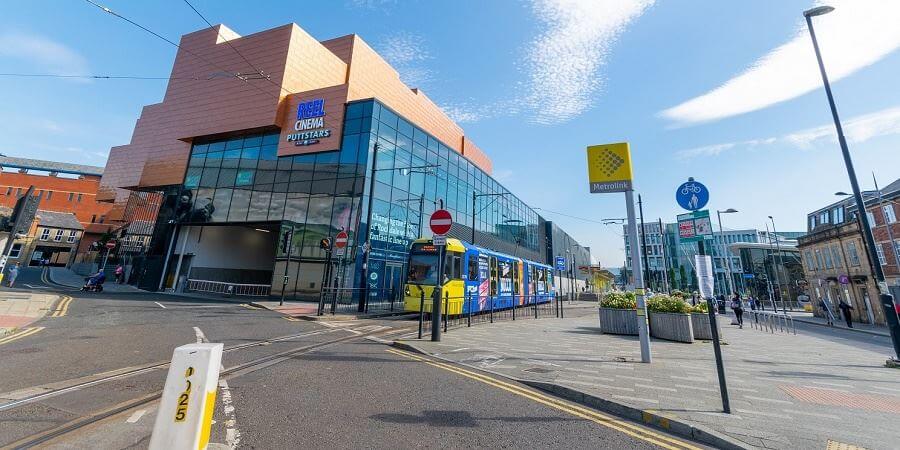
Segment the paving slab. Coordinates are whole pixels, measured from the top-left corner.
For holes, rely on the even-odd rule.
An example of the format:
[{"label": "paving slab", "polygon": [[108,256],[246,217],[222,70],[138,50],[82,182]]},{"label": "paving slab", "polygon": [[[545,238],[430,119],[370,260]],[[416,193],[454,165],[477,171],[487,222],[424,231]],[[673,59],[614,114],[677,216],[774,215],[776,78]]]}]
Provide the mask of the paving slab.
[{"label": "paving slab", "polygon": [[0,338],[27,326],[45,316],[51,309],[60,296],[53,294],[32,293],[27,291],[13,291],[5,290],[0,292]]},{"label": "paving slab", "polygon": [[733,414],[723,414],[712,346],[707,340],[689,344],[652,340],[653,363],[641,364],[638,337],[600,334],[596,312],[573,317],[497,323],[451,329],[439,344],[424,340],[402,341],[425,353],[516,379],[569,389],[586,398],[592,397],[711,430],[749,446],[778,449],[823,449],[829,440],[875,449],[895,448],[900,410],[900,371],[882,366],[891,351],[890,341],[873,335],[869,341],[851,340],[815,333],[770,333],[751,328],[731,326],[729,317],[719,317],[727,345],[722,346]]}]

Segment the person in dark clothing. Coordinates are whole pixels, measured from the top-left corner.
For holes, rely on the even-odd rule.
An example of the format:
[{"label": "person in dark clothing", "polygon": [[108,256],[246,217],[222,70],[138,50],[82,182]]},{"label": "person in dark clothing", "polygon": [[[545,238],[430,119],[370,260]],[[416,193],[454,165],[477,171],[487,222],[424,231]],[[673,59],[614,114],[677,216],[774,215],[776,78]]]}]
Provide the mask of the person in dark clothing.
[{"label": "person in dark clothing", "polygon": [[842,299],[840,302],[839,306],[846,321],[848,328],[853,328],[852,324],[852,320],[851,311],[854,307]]},{"label": "person in dark clothing", "polygon": [[731,302],[731,307],[735,314],[739,327],[739,328],[743,328],[743,307],[741,299],[739,295],[735,294]]}]

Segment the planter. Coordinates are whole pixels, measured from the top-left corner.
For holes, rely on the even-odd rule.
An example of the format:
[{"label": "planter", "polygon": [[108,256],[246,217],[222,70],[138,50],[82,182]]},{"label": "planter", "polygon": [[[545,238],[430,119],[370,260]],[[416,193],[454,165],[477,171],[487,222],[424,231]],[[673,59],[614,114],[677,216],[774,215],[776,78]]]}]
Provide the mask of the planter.
[{"label": "planter", "polygon": [[[710,327],[709,318],[707,313],[691,313],[691,321],[694,339],[707,340],[713,340],[711,325]],[[720,338],[722,337],[722,332],[717,320],[716,322]]]},{"label": "planter", "polygon": [[649,319],[651,336],[667,340],[679,342],[692,343],[694,339],[692,328],[691,314],[681,313],[663,313],[649,312]]},{"label": "planter", "polygon": [[600,307],[599,310],[600,327],[602,332],[608,334],[634,335],[638,335],[638,317],[635,309],[624,309],[604,308]]}]

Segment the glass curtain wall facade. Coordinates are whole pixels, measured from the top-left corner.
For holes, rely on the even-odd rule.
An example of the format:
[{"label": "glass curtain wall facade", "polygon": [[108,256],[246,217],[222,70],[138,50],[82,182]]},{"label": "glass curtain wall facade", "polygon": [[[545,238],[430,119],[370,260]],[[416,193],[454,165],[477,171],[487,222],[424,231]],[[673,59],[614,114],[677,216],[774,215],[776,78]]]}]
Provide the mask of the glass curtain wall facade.
[{"label": "glass curtain wall facade", "polygon": [[347,104],[340,150],[285,157],[277,157],[278,129],[222,139],[195,139],[175,213],[176,221],[183,225],[277,225],[276,256],[272,278],[272,294],[279,295],[286,264],[289,281],[285,294],[289,298],[309,298],[319,294],[327,253],[319,247],[320,240],[346,230],[350,237],[345,256],[334,259],[336,270],[332,285],[341,288],[360,288],[362,251],[369,215],[367,208],[370,173],[375,173],[369,276],[370,287],[385,296],[399,288],[404,279],[407,250],[411,242],[421,236],[430,236],[427,219],[442,201],[453,214],[455,223],[452,235],[469,241],[472,223],[472,192],[503,195],[478,198],[476,205],[476,229],[479,244],[513,254],[543,262],[539,215],[464,157],[374,99]]}]

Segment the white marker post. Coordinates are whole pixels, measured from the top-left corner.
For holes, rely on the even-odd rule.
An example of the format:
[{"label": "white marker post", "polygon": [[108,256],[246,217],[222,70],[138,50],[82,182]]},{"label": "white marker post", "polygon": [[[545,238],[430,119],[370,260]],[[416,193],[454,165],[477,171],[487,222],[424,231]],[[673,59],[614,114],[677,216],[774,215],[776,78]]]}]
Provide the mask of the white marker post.
[{"label": "white marker post", "polygon": [[196,449],[205,449],[209,441],[211,426],[223,349],[223,343],[211,344],[198,343],[179,346],[174,351],[149,445],[149,450]]}]

